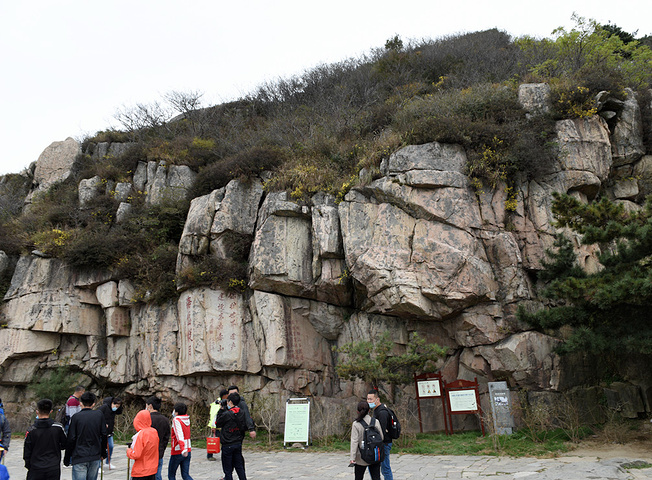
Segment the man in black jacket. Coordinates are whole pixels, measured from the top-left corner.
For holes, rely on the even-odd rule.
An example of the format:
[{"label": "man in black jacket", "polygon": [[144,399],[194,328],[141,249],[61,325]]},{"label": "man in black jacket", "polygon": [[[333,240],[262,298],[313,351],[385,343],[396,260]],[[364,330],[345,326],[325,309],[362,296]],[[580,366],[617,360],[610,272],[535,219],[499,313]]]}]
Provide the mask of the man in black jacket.
[{"label": "man in black jacket", "polygon": [[381,470],[384,480],[393,480],[393,474],[391,470],[390,460],[390,456],[392,445],[392,438],[389,433],[388,429],[391,421],[391,414],[385,405],[380,402],[378,391],[374,389],[368,392],[367,401],[371,410],[372,416],[378,420],[382,428],[383,436],[384,458],[381,463]]},{"label": "man in black jacket", "polygon": [[61,452],[66,446],[66,436],[63,425],[49,418],[53,407],[53,402],[48,399],[42,399],[37,404],[37,419],[33,425],[28,428],[25,436],[23,458],[28,471],[26,480],[59,480],[61,475]]},{"label": "man in black jacket", "polygon": [[151,396],[146,401],[146,408],[150,413],[153,428],[157,431],[159,438],[159,460],[158,469],[154,479],[158,480],[162,480],[162,470],[164,453],[169,441],[171,433],[171,429],[169,419],[159,411],[161,407],[161,399],[155,396]]},{"label": "man in black jacket", "polygon": [[123,409],[122,406],[122,400],[118,397],[107,397],[103,400],[103,404],[97,409],[102,412],[104,416],[107,429],[108,455],[106,462],[109,469],[113,469],[115,468],[111,461],[113,454],[114,444],[113,435],[115,423],[115,416],[122,414]]},{"label": "man in black jacket", "polygon": [[242,443],[246,429],[246,424],[244,412],[236,405],[240,404],[241,399],[238,393],[232,393],[228,395],[226,408],[222,407],[219,411],[216,418],[216,427],[220,429],[221,457],[223,470],[225,475],[223,480],[233,480],[232,475],[234,468],[240,480],[246,480],[245,465],[244,459],[242,453]]},{"label": "man in black jacket", "polygon": [[[243,397],[239,396],[240,399],[240,403],[236,405],[239,409],[243,411],[247,429],[251,438],[255,440],[256,436],[255,425],[251,416],[247,405]],[[233,385],[228,388],[229,395],[233,393],[237,393],[239,395],[239,388],[235,385]]]},{"label": "man in black jacket", "polygon": [[86,391],[81,397],[82,410],[74,415],[71,420],[68,435],[67,445],[64,457],[64,466],[72,465],[72,480],[96,480],[102,459],[107,458],[107,431],[103,413],[98,410],[91,410],[97,399],[94,393]]}]

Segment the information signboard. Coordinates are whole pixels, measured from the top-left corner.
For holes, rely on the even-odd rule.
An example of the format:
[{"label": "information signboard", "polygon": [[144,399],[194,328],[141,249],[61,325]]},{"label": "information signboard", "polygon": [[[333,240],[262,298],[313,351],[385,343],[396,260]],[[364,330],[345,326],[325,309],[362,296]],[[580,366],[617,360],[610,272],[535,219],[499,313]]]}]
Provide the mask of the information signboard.
[{"label": "information signboard", "polygon": [[442,404],[442,409],[445,432],[449,433],[448,419],[446,414],[445,395],[442,394],[443,379],[441,373],[425,373],[418,375],[414,374],[418,415],[419,421],[420,431],[423,432],[423,426],[421,412],[421,399],[428,400],[440,397]]},{"label": "information signboard", "polygon": [[418,394],[420,398],[437,397],[441,396],[440,379],[429,379],[427,380],[423,380],[417,381],[417,388]]},{"label": "information signboard", "polygon": [[477,415],[478,416],[483,436],[485,433],[483,416],[480,403],[478,382],[476,377],[473,381],[459,379],[450,383],[444,382],[444,389],[447,399],[449,423],[451,427],[451,433],[453,430],[453,422],[452,415],[469,414]]},{"label": "information signboard", "polygon": [[285,419],[284,438],[284,446],[288,443],[304,443],[309,446],[310,438],[310,400],[306,398],[290,398],[286,403]]},{"label": "information signboard", "polygon": [[451,412],[455,413],[464,412],[476,412],[478,409],[476,397],[476,389],[469,389],[467,390],[454,390],[448,392],[448,398]]}]

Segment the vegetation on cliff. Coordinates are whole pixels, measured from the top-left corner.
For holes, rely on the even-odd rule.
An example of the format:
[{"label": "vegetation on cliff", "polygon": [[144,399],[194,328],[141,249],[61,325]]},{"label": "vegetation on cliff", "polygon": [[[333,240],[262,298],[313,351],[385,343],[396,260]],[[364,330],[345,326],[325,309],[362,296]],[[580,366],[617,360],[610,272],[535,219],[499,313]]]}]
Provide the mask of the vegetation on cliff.
[{"label": "vegetation on cliff", "polygon": [[[174,294],[175,254],[190,200],[227,184],[229,180],[271,171],[266,190],[287,190],[296,201],[307,202],[316,191],[332,192],[339,200],[354,185],[379,176],[379,162],[402,145],[435,141],[463,144],[469,157],[468,172],[477,188],[509,186],[518,175],[535,176],[544,173],[554,153],[554,119],[594,115],[593,98],[604,89],[621,98],[626,86],[639,90],[647,131],[651,132],[648,88],[652,81],[652,52],[648,46],[614,26],[605,26],[577,17],[575,29],[555,31],[551,39],[513,38],[495,29],[438,39],[404,43],[398,36],[365,56],[315,68],[297,76],[264,85],[238,101],[202,109],[200,93],[170,93],[159,103],[122,110],[116,115],[123,129],[101,132],[83,142],[83,154],[72,177],[37,198],[25,214],[6,208],[1,217],[0,248],[13,255],[36,248],[81,268],[113,268],[120,277],[136,279],[143,295],[162,300]],[[117,224],[114,217],[117,204],[110,192],[95,199],[89,208],[79,209],[76,189],[80,180],[98,175],[105,181],[129,181],[139,161],[158,161],[188,165],[199,174],[186,199],[155,206],[146,205],[139,191],[130,200],[134,208],[128,222]],[[528,118],[516,99],[518,83],[545,81],[551,85],[553,102],[551,114]],[[207,265],[208,273],[183,279],[185,285],[205,281],[246,283],[242,265],[234,264],[226,275],[224,265]],[[135,146],[118,158],[90,159],[98,142],[128,142]]]},{"label": "vegetation on cliff", "polygon": [[570,240],[560,235],[556,243],[557,250],[550,252],[552,260],[541,275],[542,280],[550,281],[543,295],[564,304],[530,314],[521,309],[521,317],[536,327],[560,334],[564,341],[560,349],[563,352],[578,351],[598,353],[633,353],[652,354],[652,323],[649,316],[652,303],[652,198],[649,198],[643,209],[636,212],[626,212],[622,204],[615,204],[605,199],[587,205],[568,195],[556,195],[554,210],[560,227],[568,227],[582,235],[582,244],[598,244],[600,251],[599,260],[603,268],[599,272],[589,275],[576,265],[576,257]]}]

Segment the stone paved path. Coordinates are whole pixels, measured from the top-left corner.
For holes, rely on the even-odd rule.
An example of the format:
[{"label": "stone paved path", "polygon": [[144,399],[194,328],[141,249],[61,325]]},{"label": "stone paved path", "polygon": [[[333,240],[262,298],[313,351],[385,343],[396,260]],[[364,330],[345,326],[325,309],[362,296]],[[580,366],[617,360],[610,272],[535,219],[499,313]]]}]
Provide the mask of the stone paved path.
[{"label": "stone paved path", "polygon": [[[596,457],[561,457],[553,459],[519,458],[480,456],[439,456],[395,455],[391,457],[395,480],[457,479],[512,480],[516,479],[539,480],[625,480],[652,479],[652,468],[636,469],[622,469],[622,464],[636,460],[635,458],[602,460]],[[348,468],[348,456],[343,453],[312,453],[308,451],[295,450],[272,453],[263,453],[247,451],[245,446],[245,457],[248,480],[353,479],[353,469]],[[223,477],[220,460],[208,462],[204,450],[196,449],[193,453],[190,470],[193,480],[218,480]],[[26,471],[23,466],[22,455],[22,440],[14,438],[5,463],[13,480],[25,478]],[[116,446],[113,461],[117,468],[113,470],[104,470],[104,478],[108,480],[127,479],[127,463],[124,446]],[[63,469],[62,480],[71,480],[71,469]],[[164,461],[163,478],[167,479],[167,457]],[[178,471],[177,478],[182,479]]]}]

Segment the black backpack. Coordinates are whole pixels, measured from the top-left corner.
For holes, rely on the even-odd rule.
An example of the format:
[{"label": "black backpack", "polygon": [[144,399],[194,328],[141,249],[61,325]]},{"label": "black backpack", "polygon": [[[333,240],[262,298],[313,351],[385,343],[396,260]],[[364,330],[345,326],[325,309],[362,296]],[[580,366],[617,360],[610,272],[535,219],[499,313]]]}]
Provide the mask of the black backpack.
[{"label": "black backpack", "polygon": [[399,438],[401,433],[401,426],[399,421],[394,411],[385,405],[384,407],[389,412],[389,417],[387,427],[387,432],[390,438],[395,439]]},{"label": "black backpack", "polygon": [[381,434],[374,426],[376,419],[372,417],[370,425],[363,420],[359,420],[364,429],[362,442],[359,447],[361,459],[368,464],[375,464],[381,462],[384,458],[384,448]]},{"label": "black backpack", "polygon": [[61,408],[60,407],[55,415],[54,421],[60,423],[64,428],[68,424],[70,420],[70,415],[69,417],[66,413],[66,404],[64,404]]}]

